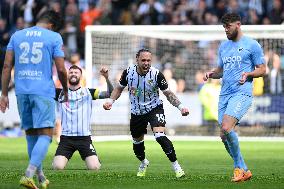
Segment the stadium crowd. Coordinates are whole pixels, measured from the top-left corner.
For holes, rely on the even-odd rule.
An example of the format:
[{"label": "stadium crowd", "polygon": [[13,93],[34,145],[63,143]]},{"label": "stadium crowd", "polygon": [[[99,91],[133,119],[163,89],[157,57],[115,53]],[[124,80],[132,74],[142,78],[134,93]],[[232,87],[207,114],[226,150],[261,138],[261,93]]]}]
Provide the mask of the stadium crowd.
[{"label": "stadium crowd", "polygon": [[[65,46],[66,62],[67,68],[74,64],[80,64],[84,69],[84,29],[86,25],[191,25],[203,25],[219,24],[221,16],[227,12],[235,12],[241,15],[243,24],[282,24],[284,19],[284,0],[273,0],[269,1],[261,0],[165,0],[52,0],[48,1],[40,0],[0,0],[0,69],[2,70],[5,49],[11,35],[16,31],[32,25],[36,22],[37,18],[46,10],[54,10],[63,14],[64,22],[61,32]],[[198,66],[190,76],[186,74],[192,67],[189,62],[197,63],[205,60],[209,66],[216,61],[216,44],[209,44],[209,48],[201,48],[207,53],[197,52],[192,52],[199,48],[192,48],[203,44],[181,44],[179,50],[173,56],[166,52],[163,56],[157,55],[158,62],[161,64],[161,70],[170,69],[173,73],[173,78],[182,85],[180,91],[187,90],[196,90],[198,87],[198,74],[196,70],[203,70],[208,68],[206,67]],[[270,54],[274,52],[267,52],[267,56],[271,62],[281,56],[281,52],[275,52],[275,56]],[[275,86],[279,86],[277,90],[282,92],[282,84],[277,83]],[[273,75],[278,77],[282,75],[276,71]],[[266,87],[265,91],[276,91]],[[279,78],[274,81],[283,82]],[[272,62],[270,68],[272,69],[274,64]],[[167,41],[163,41],[159,43],[167,43]],[[187,60],[190,55],[190,61]]]}]

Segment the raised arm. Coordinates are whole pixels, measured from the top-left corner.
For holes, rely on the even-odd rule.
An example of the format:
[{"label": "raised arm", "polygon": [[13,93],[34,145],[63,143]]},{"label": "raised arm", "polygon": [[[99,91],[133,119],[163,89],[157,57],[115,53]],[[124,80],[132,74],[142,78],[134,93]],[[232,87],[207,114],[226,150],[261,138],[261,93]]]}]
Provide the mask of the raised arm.
[{"label": "raised arm", "polygon": [[99,99],[109,98],[114,88],[113,87],[113,86],[108,77],[109,76],[108,73],[108,69],[107,69],[103,67],[100,71],[101,75],[106,79],[107,85],[107,91],[101,91],[99,94]]},{"label": "raised arm", "polygon": [[14,58],[14,51],[9,51],[11,50],[7,51],[6,52],[5,59],[2,72],[2,92],[0,102],[0,107],[2,112],[5,113],[7,107],[8,109],[9,107],[8,91],[8,87],[11,79],[11,72],[14,65],[13,56]]}]

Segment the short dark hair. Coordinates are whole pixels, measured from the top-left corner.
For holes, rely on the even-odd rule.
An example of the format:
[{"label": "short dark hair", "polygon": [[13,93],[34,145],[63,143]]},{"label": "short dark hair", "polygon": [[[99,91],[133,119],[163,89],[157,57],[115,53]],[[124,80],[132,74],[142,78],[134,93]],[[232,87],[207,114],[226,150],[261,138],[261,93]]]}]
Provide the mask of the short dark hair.
[{"label": "short dark hair", "polygon": [[77,69],[80,70],[80,71],[82,75],[82,70],[79,66],[75,65],[72,65],[69,69],[69,70],[73,69]]},{"label": "short dark hair", "polygon": [[140,58],[139,57],[142,52],[147,52],[151,53],[149,49],[145,48],[140,49],[138,52],[137,50],[136,57],[136,58]]},{"label": "short dark hair", "polygon": [[39,17],[38,22],[49,23],[51,23],[53,26],[53,31],[60,31],[58,30],[62,27],[63,23],[63,20],[60,14],[61,13],[56,12],[52,10],[50,10],[45,12]]},{"label": "short dark hair", "polygon": [[239,14],[235,13],[226,13],[226,14],[222,16],[221,21],[221,23],[226,24],[232,23],[237,21],[241,21],[241,18]]}]

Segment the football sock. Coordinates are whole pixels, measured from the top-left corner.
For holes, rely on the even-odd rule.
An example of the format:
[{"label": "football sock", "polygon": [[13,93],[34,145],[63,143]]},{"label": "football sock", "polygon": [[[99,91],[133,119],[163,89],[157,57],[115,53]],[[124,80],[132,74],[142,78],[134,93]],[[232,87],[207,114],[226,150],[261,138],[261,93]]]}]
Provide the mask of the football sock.
[{"label": "football sock", "polygon": [[241,153],[240,152],[240,156],[241,168],[242,168],[246,171],[248,171],[247,165],[245,163]]},{"label": "football sock", "polygon": [[144,140],[140,141],[134,141],[133,139],[133,150],[137,158],[141,161],[145,159],[145,151]]},{"label": "football sock", "polygon": [[226,135],[227,139],[231,152],[234,162],[235,169],[236,168],[243,168],[241,164],[241,156],[240,158],[241,154],[240,151],[238,138],[237,133],[233,130],[232,130]]},{"label": "football sock", "polygon": [[46,178],[42,169],[42,165],[40,165],[36,171],[36,176],[37,174],[38,180],[39,182],[43,182],[47,179]]},{"label": "football sock", "polygon": [[37,141],[38,137],[37,135],[26,135],[27,146],[28,150],[29,159],[31,158],[31,154],[34,147]]},{"label": "football sock", "polygon": [[172,161],[172,166],[175,171],[177,170],[181,170],[182,169],[177,160],[173,162]]},{"label": "football sock", "polygon": [[41,164],[46,155],[49,146],[51,141],[51,137],[50,137],[46,135],[39,135],[36,144],[35,144],[31,154],[30,163],[31,164],[37,166],[35,167],[39,167]]},{"label": "football sock", "polygon": [[226,138],[225,140],[222,140],[222,141],[224,145],[226,150],[232,158],[233,158],[231,150],[228,142]]},{"label": "football sock", "polygon": [[173,162],[175,162],[177,160],[174,148],[172,143],[166,136],[164,132],[156,132],[155,135],[156,140],[160,145],[170,161]]},{"label": "football sock", "polygon": [[31,164],[29,164],[27,170],[26,168],[25,176],[29,178],[32,178],[34,175],[37,169],[37,167]]}]

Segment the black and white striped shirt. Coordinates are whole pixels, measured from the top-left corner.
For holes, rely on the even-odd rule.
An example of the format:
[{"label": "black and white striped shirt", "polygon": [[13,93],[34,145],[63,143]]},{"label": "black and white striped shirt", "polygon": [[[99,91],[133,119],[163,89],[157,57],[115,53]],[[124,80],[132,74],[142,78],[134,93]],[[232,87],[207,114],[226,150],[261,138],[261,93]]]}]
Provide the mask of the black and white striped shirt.
[{"label": "black and white striped shirt", "polygon": [[[98,99],[99,94],[99,90],[97,89],[79,88],[78,89],[74,91],[69,89],[68,92],[68,98],[69,98],[68,102],[60,103],[58,101],[58,105],[59,113],[61,118],[62,130],[62,135],[67,136],[90,136],[91,134],[91,125],[90,125],[92,110],[92,100]],[[56,99],[57,101],[62,91],[62,89],[56,89]]]},{"label": "black and white striped shirt", "polygon": [[168,85],[163,74],[157,69],[152,66],[149,71],[146,75],[140,75],[137,71],[137,66],[133,65],[124,70],[121,77],[120,82],[121,87],[125,87],[128,85],[129,96],[131,104],[131,113],[137,115],[141,115],[145,114],[149,112],[157,106],[162,104],[162,100],[159,99],[159,87],[162,91],[168,89]]}]

